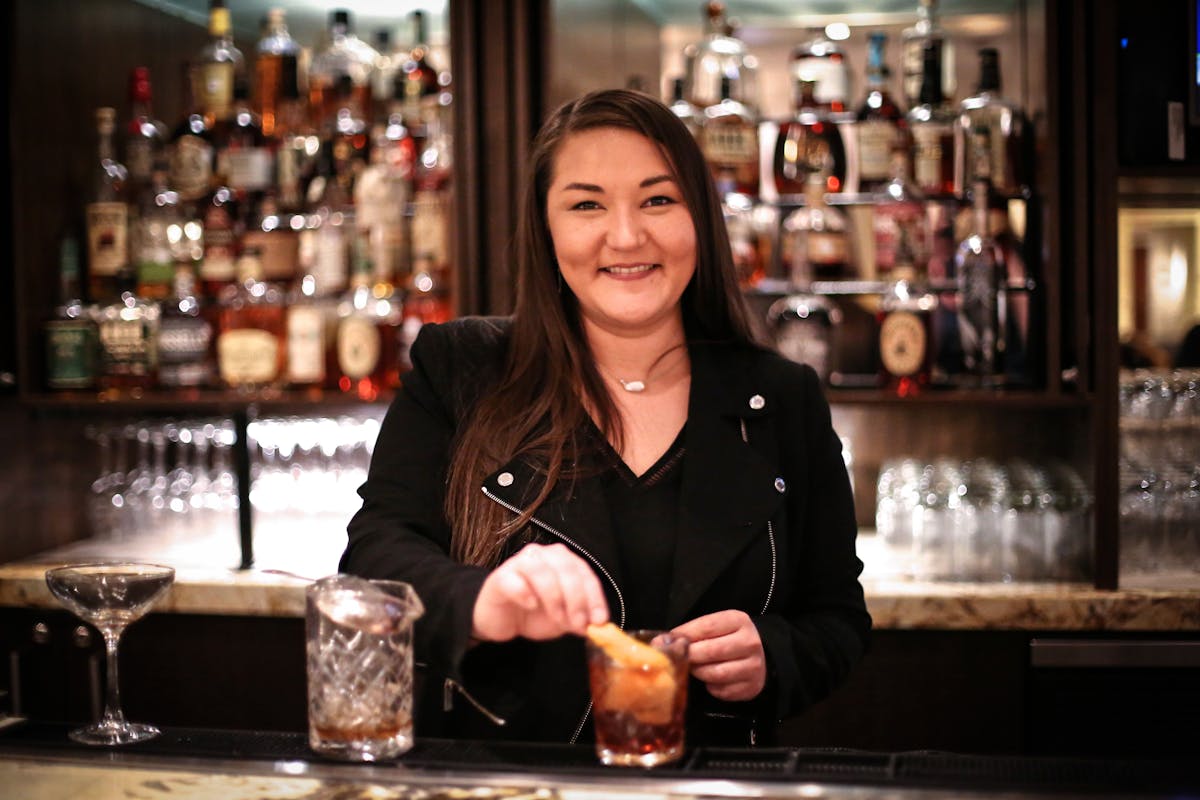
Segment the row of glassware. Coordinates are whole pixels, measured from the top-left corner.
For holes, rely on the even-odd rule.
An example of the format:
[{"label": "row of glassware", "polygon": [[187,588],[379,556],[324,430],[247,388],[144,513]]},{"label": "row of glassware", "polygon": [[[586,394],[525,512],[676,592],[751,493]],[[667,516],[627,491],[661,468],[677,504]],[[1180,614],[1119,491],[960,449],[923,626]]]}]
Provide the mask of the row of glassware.
[{"label": "row of glassware", "polygon": [[1121,560],[1123,572],[1161,575],[1181,572],[1200,573],[1200,370],[1139,370],[1122,372],[1120,383],[1120,512]]},{"label": "row of glassware", "polygon": [[[214,529],[228,528],[233,543],[238,499],[233,447],[238,446],[233,422],[225,419],[146,419],[125,423],[89,427],[88,434],[98,450],[98,472],[90,487],[89,515],[95,535],[128,538],[148,531],[166,537],[211,533]],[[312,417],[293,416],[255,420],[248,427],[251,462],[251,504],[258,514],[331,515],[347,521],[360,504],[356,489],[364,482],[382,416],[382,409],[367,408],[352,415]]]},{"label": "row of glassware", "polygon": [[983,582],[1050,581],[1087,581],[1092,574],[1092,494],[1076,470],[1063,462],[1036,463],[1021,459],[1000,462],[982,458],[965,461],[942,457],[927,463],[915,458],[899,458],[882,464],[877,483],[876,526],[879,538],[899,572],[914,579]]}]

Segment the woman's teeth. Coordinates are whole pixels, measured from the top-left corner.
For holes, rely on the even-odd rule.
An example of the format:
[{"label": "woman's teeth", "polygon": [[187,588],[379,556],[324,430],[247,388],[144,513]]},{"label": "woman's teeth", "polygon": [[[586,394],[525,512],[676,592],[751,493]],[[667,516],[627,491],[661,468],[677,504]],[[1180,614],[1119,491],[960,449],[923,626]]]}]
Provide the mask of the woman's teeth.
[{"label": "woman's teeth", "polygon": [[643,264],[634,266],[616,266],[601,268],[605,271],[617,275],[626,275],[635,274],[648,271],[654,268],[654,264]]}]

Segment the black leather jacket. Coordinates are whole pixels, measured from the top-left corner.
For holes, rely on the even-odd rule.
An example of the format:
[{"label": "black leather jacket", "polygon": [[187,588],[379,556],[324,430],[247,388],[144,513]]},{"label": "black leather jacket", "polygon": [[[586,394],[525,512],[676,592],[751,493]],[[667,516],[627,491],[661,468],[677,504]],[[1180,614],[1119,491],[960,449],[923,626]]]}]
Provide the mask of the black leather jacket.
[{"label": "black leather jacket", "polygon": [[[729,703],[716,700],[695,680],[689,688],[689,745],[768,743],[779,719],[796,714],[833,691],[865,651],[871,623],[858,579],[862,566],[854,551],[856,531],[850,486],[828,408],[813,370],[760,350],[716,344],[688,344],[693,374],[686,429],[677,553],[668,596],[667,620],[671,626],[720,609],[742,609],[755,619],[768,658],[768,687],[753,702]],[[549,642],[470,643],[472,609],[487,571],[457,563],[448,556],[449,532],[442,510],[451,440],[475,399],[500,373],[508,340],[505,320],[470,318],[423,328],[412,350],[413,368],[384,420],[362,495],[364,504],[349,525],[349,543],[340,565],[342,572],[411,582],[428,609],[414,630],[419,679],[416,723],[418,735],[567,742],[590,739],[589,697],[582,641],[572,636]],[[527,541],[563,542],[593,564],[606,591],[613,621],[623,623],[622,583],[610,519],[598,481],[582,478],[544,503],[512,549]],[[533,468],[514,460],[487,478],[480,490],[515,513],[537,484]]]}]

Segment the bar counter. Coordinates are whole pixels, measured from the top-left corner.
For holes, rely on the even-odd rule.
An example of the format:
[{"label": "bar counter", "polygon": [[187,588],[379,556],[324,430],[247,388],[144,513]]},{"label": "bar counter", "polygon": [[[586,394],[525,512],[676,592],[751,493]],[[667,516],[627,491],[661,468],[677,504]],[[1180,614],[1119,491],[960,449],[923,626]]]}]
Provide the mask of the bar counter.
[{"label": "bar counter", "polygon": [[[868,606],[876,629],[1080,631],[1200,631],[1200,575],[1146,582],[1135,587],[1106,592],[1081,583],[963,583],[914,581],[897,577],[879,552],[873,535],[859,536],[859,552],[867,567],[862,578]],[[45,568],[63,563],[114,559],[147,560],[177,567],[175,587],[153,611],[237,616],[302,617],[304,613],[304,589],[308,580],[335,572],[340,543],[306,547],[304,541],[279,541],[256,544],[260,566],[249,570],[208,565],[195,553],[204,552],[203,541],[189,540],[185,546],[148,535],[126,540],[88,540],[0,566],[0,606],[60,608],[46,588],[43,576]]]},{"label": "bar counter", "polygon": [[302,734],[180,729],[165,729],[161,738],[125,748],[88,748],[67,741],[65,726],[14,721],[0,733],[0,786],[19,786],[24,800],[64,800],[68,798],[166,800],[219,797],[225,800],[385,800],[389,798],[535,798],[545,800],[752,798],[990,798],[1199,797],[1200,783],[1195,766],[1181,760],[1112,760],[979,756],[944,753],[886,753],[785,748],[689,750],[680,762],[651,770],[608,768],[598,765],[589,747],[421,740],[395,763],[351,764],[314,759]]}]

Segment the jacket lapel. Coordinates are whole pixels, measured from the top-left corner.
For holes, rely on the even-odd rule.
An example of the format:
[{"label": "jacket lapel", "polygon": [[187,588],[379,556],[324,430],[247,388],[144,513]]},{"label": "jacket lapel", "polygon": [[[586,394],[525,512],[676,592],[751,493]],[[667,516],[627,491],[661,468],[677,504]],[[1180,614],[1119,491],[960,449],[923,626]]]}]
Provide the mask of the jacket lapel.
[{"label": "jacket lapel", "polygon": [[677,546],[667,610],[668,625],[685,622],[693,605],[748,544],[762,533],[766,522],[780,505],[783,495],[776,485],[777,473],[764,457],[742,440],[741,420],[772,414],[772,403],[766,399],[752,402],[752,397],[766,398],[749,372],[747,358],[731,358],[726,347],[698,345],[689,348],[692,361],[692,385],[689,406]]}]

